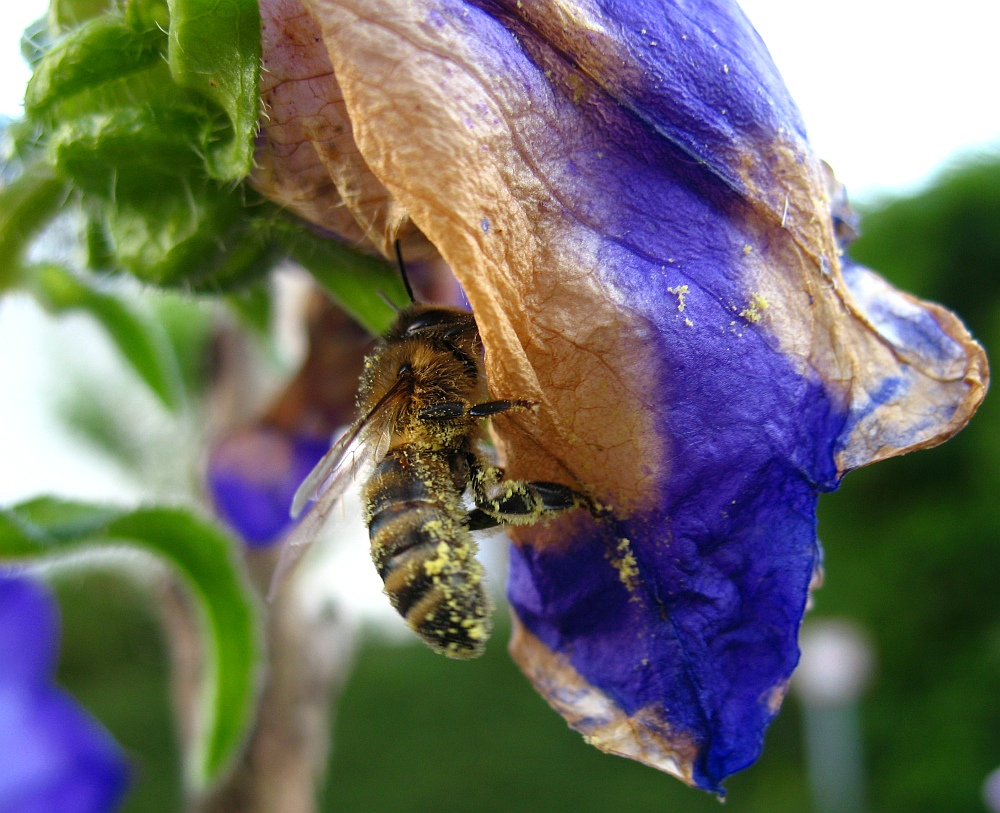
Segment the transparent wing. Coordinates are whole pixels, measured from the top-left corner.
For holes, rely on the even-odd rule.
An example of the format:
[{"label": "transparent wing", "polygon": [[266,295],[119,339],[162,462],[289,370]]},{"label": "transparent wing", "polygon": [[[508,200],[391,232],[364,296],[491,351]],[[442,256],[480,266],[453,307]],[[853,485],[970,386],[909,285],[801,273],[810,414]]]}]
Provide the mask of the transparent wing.
[{"label": "transparent wing", "polygon": [[[374,439],[369,439],[368,433],[349,432],[341,441],[347,441],[341,449],[339,441],[310,474],[310,479],[322,466],[325,474],[316,481],[323,487],[315,504],[302,520],[286,537],[269,587],[268,600],[272,600],[315,540],[333,508],[338,504],[354,480],[366,478],[379,460],[384,457],[389,443],[382,444],[382,437],[391,438],[391,432],[387,427],[378,432]],[[328,458],[335,459],[332,465],[324,465]]]},{"label": "transparent wing", "polygon": [[271,581],[268,598],[272,599],[314,541],[332,509],[338,503],[352,483],[359,479],[366,479],[376,463],[384,458],[389,448],[395,418],[393,405],[405,391],[405,380],[399,379],[377,402],[324,456],[305,479],[293,498],[291,513],[295,518],[311,500],[316,500],[315,504],[302,520],[285,538],[279,559]]},{"label": "transparent wing", "polygon": [[[290,510],[291,518],[297,518],[308,503],[317,499],[329,489],[324,487],[329,481],[329,487],[333,487],[345,476],[353,476],[357,467],[352,463],[357,457],[359,443],[365,426],[360,420],[346,432],[330,449],[316,465],[298,488],[293,498]],[[346,482],[340,489],[341,496],[347,486]],[[336,472],[337,478],[332,477]]]}]

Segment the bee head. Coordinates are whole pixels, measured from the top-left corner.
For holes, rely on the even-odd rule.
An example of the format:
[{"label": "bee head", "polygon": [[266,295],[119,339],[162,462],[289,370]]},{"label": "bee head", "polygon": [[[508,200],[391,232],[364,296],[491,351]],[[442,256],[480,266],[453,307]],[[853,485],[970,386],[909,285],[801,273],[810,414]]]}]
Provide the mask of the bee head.
[{"label": "bee head", "polygon": [[416,305],[401,312],[395,323],[386,335],[386,340],[390,342],[417,339],[434,342],[441,342],[463,346],[478,344],[478,330],[473,316],[469,312],[445,307]]}]

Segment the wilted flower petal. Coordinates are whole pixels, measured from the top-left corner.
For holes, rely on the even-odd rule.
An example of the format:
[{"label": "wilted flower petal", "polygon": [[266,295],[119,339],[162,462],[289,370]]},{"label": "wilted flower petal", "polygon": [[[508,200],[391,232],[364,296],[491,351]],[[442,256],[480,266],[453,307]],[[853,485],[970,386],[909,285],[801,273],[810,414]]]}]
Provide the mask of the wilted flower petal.
[{"label": "wilted flower petal", "polygon": [[265,137],[260,140],[252,181],[272,198],[300,216],[356,245],[390,254],[394,240],[400,239],[410,260],[436,256],[436,251],[412,225],[405,210],[395,201],[375,175],[368,168],[352,137],[350,121],[326,51],[322,46],[319,26],[297,0],[268,0],[261,5],[264,70],[261,75],[261,97],[268,113],[263,123]]},{"label": "wilted flower petal", "polygon": [[845,471],[877,459],[941,442],[964,425],[982,398],[987,374],[984,354],[954,316],[896,291],[871,273],[842,264],[823,167],[808,148],[800,118],[759,38],[734,3],[723,0],[612,3],[581,0],[303,0],[319,25],[358,152],[370,172],[448,261],[468,295],[482,333],[493,395],[539,401],[538,418],[495,420],[510,476],[560,481],[586,490],[613,512],[610,519],[575,515],[515,533],[509,593],[518,620],[512,653],[539,690],[595,746],[652,764],[704,789],[721,791],[721,779],[755,760],[798,657],[796,634],[820,560],[814,511],[819,492],[834,489]]},{"label": "wilted flower petal", "polygon": [[57,647],[57,616],[52,600],[33,580],[0,572],[0,755],[0,809],[10,813],[40,813],[47,810],[69,813],[107,813],[116,809],[127,788],[128,768],[117,745],[110,736],[52,681]]}]

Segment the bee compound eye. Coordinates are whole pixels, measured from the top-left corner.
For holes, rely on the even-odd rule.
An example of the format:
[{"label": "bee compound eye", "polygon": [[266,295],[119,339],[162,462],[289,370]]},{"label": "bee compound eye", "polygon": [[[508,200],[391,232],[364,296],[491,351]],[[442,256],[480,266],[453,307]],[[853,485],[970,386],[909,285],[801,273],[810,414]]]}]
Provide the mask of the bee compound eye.
[{"label": "bee compound eye", "polygon": [[402,377],[407,376],[411,374],[413,369],[412,366],[409,362],[405,362],[400,365],[398,372],[398,377]]}]

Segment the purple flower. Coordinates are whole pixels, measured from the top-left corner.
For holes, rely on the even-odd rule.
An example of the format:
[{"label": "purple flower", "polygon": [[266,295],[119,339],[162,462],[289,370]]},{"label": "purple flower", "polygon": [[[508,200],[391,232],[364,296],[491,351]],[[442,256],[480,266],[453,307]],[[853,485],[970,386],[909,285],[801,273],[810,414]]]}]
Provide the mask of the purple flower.
[{"label": "purple flower", "polygon": [[[983,397],[988,374],[984,354],[954,315],[897,291],[874,274],[845,262],[834,226],[844,221],[835,183],[808,147],[803,124],[761,41],[733,1],[717,0],[305,0],[265,0],[262,5],[271,96],[259,185],[293,208],[300,202],[282,162],[293,154],[305,188],[326,190],[323,205],[343,216],[340,198],[378,247],[411,219],[451,266],[467,293],[482,333],[493,397],[531,399],[542,405],[537,418],[496,418],[494,425],[510,476],[563,482],[587,491],[612,511],[610,519],[573,515],[515,533],[508,594],[517,618],[512,654],[538,689],[594,746],[670,771],[692,785],[720,793],[723,778],[755,761],[798,658],[797,633],[821,560],[816,532],[815,503],[851,468],[946,440],[966,423]],[[322,37],[322,47],[304,57],[305,44]]]},{"label": "purple flower", "polygon": [[0,812],[7,813],[105,813],[116,809],[123,798],[128,785],[128,766],[117,744],[67,693],[55,685],[52,678],[57,652],[58,620],[53,600],[36,581],[0,571]]},{"label": "purple flower", "polygon": [[277,542],[293,523],[289,512],[293,497],[299,485],[329,448],[329,438],[294,434],[281,428],[264,424],[235,435],[218,444],[213,450],[208,473],[208,487],[217,510],[221,517],[233,527],[250,547],[263,547]]}]

